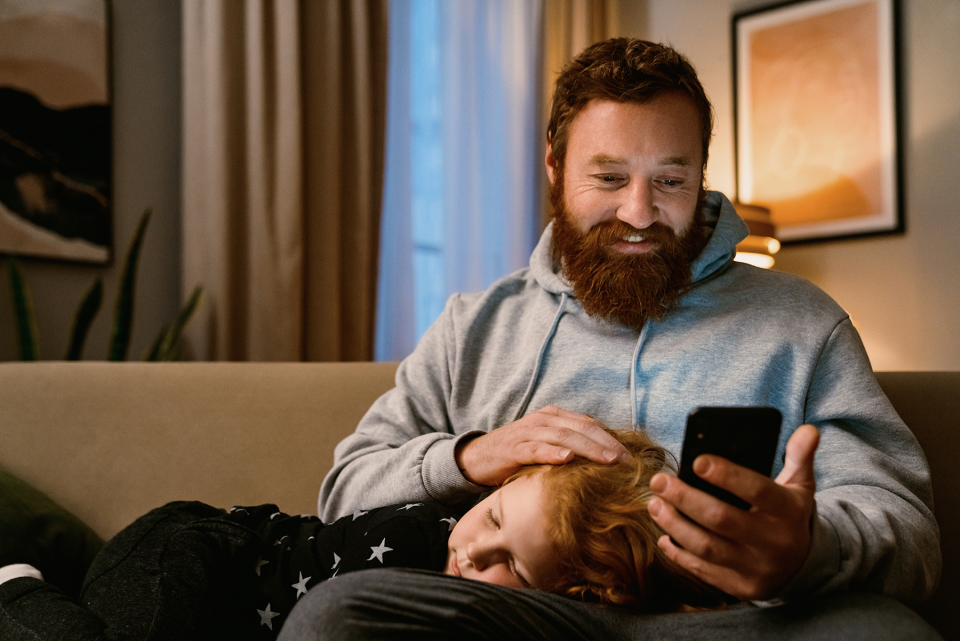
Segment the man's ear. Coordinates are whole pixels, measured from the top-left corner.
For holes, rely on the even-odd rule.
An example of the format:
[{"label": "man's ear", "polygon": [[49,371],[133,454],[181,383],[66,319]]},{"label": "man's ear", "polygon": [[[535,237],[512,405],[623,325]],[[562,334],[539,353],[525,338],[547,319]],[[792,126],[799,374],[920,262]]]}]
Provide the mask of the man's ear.
[{"label": "man's ear", "polygon": [[548,138],[546,146],[545,161],[545,165],[549,181],[552,185],[555,181],[556,161],[552,151],[552,141]]}]

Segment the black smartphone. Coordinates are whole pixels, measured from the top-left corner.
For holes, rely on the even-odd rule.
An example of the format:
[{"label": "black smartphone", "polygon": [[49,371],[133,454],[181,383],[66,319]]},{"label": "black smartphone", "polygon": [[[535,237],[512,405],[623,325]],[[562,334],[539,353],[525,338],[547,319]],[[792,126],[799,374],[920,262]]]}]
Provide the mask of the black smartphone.
[{"label": "black smartphone", "polygon": [[750,504],[731,493],[707,482],[695,474],[692,469],[693,462],[701,454],[715,454],[766,476],[771,476],[782,420],[782,414],[774,407],[699,407],[690,412],[688,416],[680,463],[678,477],[690,485],[742,509],[750,509]]}]

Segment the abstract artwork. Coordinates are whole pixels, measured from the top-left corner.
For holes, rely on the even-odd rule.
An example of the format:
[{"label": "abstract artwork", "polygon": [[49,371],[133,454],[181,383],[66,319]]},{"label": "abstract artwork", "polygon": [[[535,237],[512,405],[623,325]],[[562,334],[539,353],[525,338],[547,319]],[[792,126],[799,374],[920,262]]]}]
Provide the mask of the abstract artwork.
[{"label": "abstract artwork", "polygon": [[108,8],[106,0],[0,0],[0,253],[103,264],[110,260],[111,236],[111,125],[108,41]]},{"label": "abstract artwork", "polygon": [[795,242],[903,231],[900,149],[897,109],[897,5],[895,0],[802,0],[733,16],[737,181],[739,201],[769,207],[780,241]]}]

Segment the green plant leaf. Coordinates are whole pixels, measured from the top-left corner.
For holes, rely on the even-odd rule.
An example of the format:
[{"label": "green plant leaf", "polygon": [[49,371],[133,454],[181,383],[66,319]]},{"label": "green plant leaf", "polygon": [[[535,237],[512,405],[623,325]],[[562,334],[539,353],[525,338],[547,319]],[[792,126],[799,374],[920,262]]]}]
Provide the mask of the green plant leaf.
[{"label": "green plant leaf", "polygon": [[146,228],[152,211],[148,208],[143,213],[126,256],[121,283],[118,294],[108,359],[112,361],[122,361],[126,360],[132,330],[136,273],[139,254]]},{"label": "green plant leaf", "polygon": [[186,326],[198,307],[202,299],[203,291],[202,286],[196,286],[190,297],[181,309],[173,325],[166,325],[155,340],[151,347],[144,355],[144,360],[151,361],[169,361],[178,360],[180,356],[179,345],[179,340],[183,330]]},{"label": "green plant leaf", "polygon": [[20,360],[27,361],[34,361],[39,359],[39,333],[31,294],[20,267],[19,262],[11,256],[8,260],[11,293],[18,334]]},{"label": "green plant leaf", "polygon": [[102,279],[98,278],[88,291],[82,300],[74,319],[71,339],[64,360],[80,360],[87,335],[92,324],[101,306],[103,295],[103,284]]},{"label": "green plant leaf", "polygon": [[160,361],[159,355],[164,347],[162,347],[169,339],[168,337],[171,331],[171,326],[169,323],[165,323],[151,345],[144,351],[141,357],[142,361]]}]

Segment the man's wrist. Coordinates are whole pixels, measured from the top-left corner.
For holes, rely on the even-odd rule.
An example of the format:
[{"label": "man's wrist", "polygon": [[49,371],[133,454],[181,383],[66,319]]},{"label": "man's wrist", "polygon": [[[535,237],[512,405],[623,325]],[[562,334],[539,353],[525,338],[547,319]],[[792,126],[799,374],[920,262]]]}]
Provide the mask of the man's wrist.
[{"label": "man's wrist", "polygon": [[466,434],[459,439],[455,447],[454,456],[456,465],[464,479],[470,483],[479,487],[489,488],[494,486],[487,485],[476,481],[472,478],[465,463],[465,450],[471,445],[475,443],[476,439],[484,435],[486,432],[479,431]]},{"label": "man's wrist", "polygon": [[456,504],[468,500],[485,491],[484,487],[478,486],[466,479],[458,468],[455,458],[455,447],[461,436],[438,438],[434,444],[426,450],[423,456],[420,473],[424,488],[432,499],[446,505]]},{"label": "man's wrist", "polygon": [[805,559],[793,576],[781,586],[771,598],[763,600],[754,600],[753,604],[763,607],[777,606],[801,598],[805,598],[818,593],[830,582],[841,562],[839,553],[840,545],[835,529],[827,521],[819,517],[815,502],[810,521],[811,537]]}]

